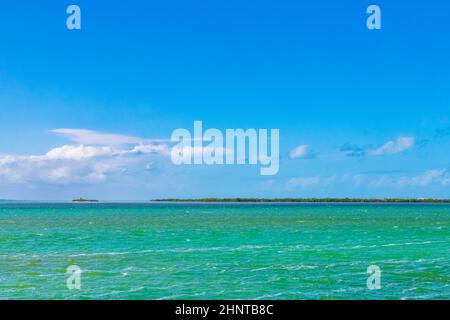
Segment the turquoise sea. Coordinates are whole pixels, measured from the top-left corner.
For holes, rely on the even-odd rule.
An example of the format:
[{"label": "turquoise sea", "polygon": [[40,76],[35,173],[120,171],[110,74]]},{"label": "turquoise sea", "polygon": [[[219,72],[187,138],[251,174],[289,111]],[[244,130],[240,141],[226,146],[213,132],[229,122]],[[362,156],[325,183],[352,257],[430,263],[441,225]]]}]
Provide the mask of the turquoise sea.
[{"label": "turquoise sea", "polygon": [[[1,203],[0,208],[0,299],[450,299],[450,205],[438,204],[200,204],[107,203],[87,204],[56,203]],[[381,268],[381,290],[367,290],[367,269],[372,264]],[[80,290],[69,290],[66,285],[67,268],[72,265],[81,267]]]}]

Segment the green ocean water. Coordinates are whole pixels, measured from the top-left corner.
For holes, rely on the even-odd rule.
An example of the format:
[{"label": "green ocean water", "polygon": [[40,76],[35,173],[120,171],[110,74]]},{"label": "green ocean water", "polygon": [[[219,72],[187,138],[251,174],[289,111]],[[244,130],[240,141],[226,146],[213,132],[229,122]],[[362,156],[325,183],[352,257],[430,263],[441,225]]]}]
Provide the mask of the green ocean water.
[{"label": "green ocean water", "polygon": [[[1,203],[0,208],[0,299],[450,299],[450,205],[433,204],[206,204],[83,204]],[[67,267],[74,264],[81,268],[81,290],[69,290],[66,285]],[[367,290],[367,267],[374,264],[381,268],[381,290]]]}]

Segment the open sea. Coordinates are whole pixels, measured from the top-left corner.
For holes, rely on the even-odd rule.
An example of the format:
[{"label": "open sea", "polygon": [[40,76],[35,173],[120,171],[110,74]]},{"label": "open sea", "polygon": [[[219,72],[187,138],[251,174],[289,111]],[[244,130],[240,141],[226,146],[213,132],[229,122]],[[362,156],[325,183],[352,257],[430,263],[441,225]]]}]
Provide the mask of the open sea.
[{"label": "open sea", "polygon": [[[206,204],[184,203],[180,204],[126,203],[11,203],[0,203],[0,299],[450,299],[450,205],[442,204]],[[367,284],[367,267],[375,265],[381,269],[381,289],[369,290]],[[67,268],[74,265],[81,269],[80,290],[67,288]]]}]

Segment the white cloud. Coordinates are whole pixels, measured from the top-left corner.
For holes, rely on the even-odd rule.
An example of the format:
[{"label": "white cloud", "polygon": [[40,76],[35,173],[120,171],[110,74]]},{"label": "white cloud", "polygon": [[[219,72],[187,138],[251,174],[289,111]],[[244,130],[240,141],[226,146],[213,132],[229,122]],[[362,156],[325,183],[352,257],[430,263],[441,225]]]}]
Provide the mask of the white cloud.
[{"label": "white cloud", "polygon": [[55,148],[46,153],[42,158],[53,159],[60,159],[83,160],[102,156],[113,155],[118,152],[107,146],[102,147],[86,146],[82,145],[76,146],[70,145],[66,145],[61,147]]},{"label": "white cloud", "polygon": [[[157,143],[148,143],[155,140],[117,134],[107,134],[89,130],[77,129],[57,129],[50,132],[62,134],[80,145],[66,145],[54,148],[42,155],[0,155],[0,179],[12,183],[39,183],[58,184],[81,183],[91,183],[103,181],[110,175],[126,172],[130,167],[141,164],[144,168],[150,156],[167,156],[171,153],[167,144]],[[121,146],[132,144],[126,148]]]},{"label": "white cloud", "polygon": [[307,158],[311,158],[314,156],[309,146],[310,145],[303,144],[301,145],[300,145],[291,150],[289,155],[291,159],[301,158],[305,159]]},{"label": "white cloud", "polygon": [[106,133],[95,131],[83,129],[72,129],[64,128],[60,129],[54,129],[49,131],[63,135],[72,141],[79,144],[90,145],[117,145],[136,144],[154,142],[163,142],[167,140],[163,139],[149,139],[132,136],[118,134]]},{"label": "white cloud", "polygon": [[402,136],[395,140],[391,140],[387,142],[383,145],[379,147],[375,148],[370,148],[366,150],[366,154],[372,156],[379,156],[383,155],[401,153],[410,149],[414,147],[415,143],[415,137]]},{"label": "white cloud", "polygon": [[170,155],[170,149],[167,145],[163,144],[139,144],[132,149],[124,152],[127,153],[148,154],[155,154]]},{"label": "white cloud", "polygon": [[136,165],[142,162],[148,162],[148,157],[140,157],[143,155],[158,155],[167,156],[169,148],[165,145],[146,145],[142,144],[129,149],[119,149],[108,146],[99,146],[67,145],[53,149],[42,155],[26,155],[16,156],[10,155],[0,156],[0,179],[15,183],[31,183],[35,182],[40,183],[58,184],[79,183],[90,183],[99,182],[105,180],[107,176],[116,173],[124,172],[131,166]]}]

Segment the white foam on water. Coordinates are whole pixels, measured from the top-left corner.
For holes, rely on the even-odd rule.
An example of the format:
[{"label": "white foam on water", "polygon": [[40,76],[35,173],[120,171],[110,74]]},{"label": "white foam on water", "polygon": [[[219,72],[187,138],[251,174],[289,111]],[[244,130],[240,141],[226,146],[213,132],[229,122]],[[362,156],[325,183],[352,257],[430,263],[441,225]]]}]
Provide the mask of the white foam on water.
[{"label": "white foam on water", "polygon": [[255,298],[252,300],[261,300],[275,298],[283,295],[283,293],[275,293],[277,294],[273,294],[263,295]]}]

